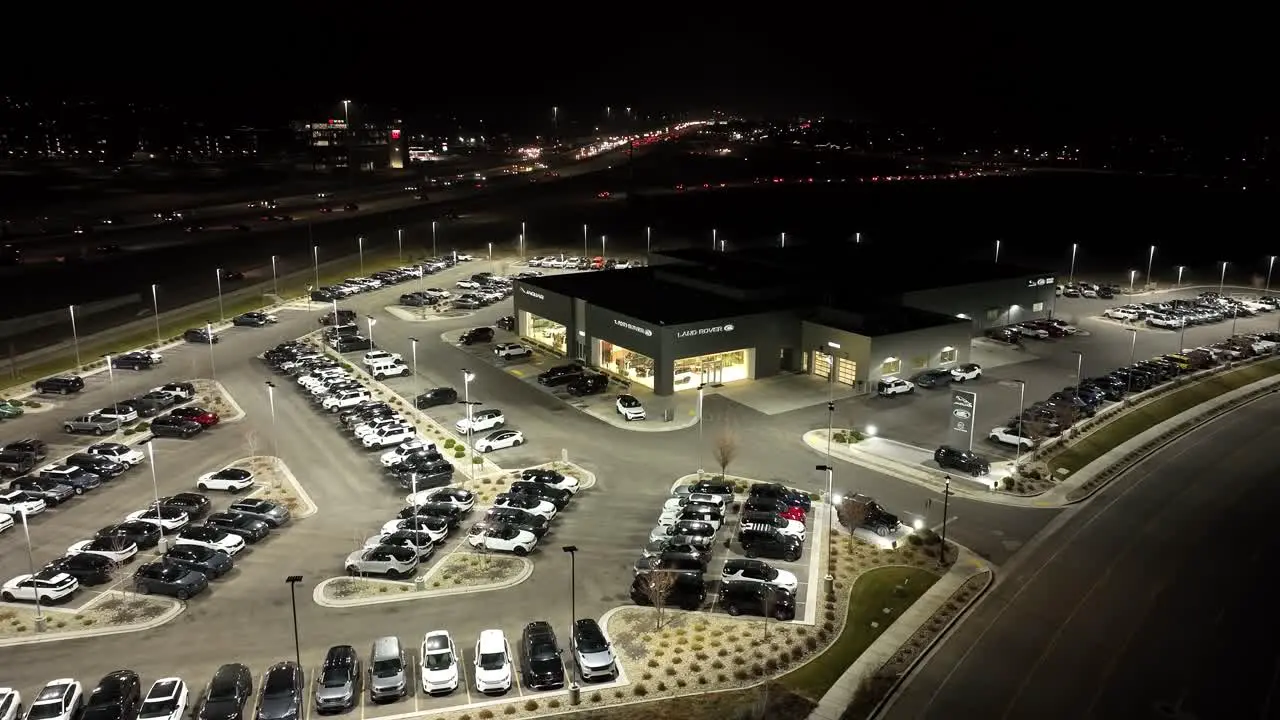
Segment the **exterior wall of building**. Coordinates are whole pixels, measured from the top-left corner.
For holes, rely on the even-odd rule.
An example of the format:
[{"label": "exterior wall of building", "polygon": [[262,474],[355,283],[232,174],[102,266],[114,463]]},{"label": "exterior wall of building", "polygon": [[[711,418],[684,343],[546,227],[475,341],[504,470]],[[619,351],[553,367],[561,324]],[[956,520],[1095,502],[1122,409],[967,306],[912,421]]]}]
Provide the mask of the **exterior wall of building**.
[{"label": "exterior wall of building", "polygon": [[1019,278],[959,285],[948,287],[914,291],[903,294],[900,304],[945,315],[971,319],[973,332],[978,333],[989,328],[1049,317],[1054,305],[1056,280],[1050,273]]},{"label": "exterior wall of building", "polygon": [[513,297],[519,337],[530,338],[529,313],[564,325],[566,329],[566,336],[569,340],[569,354],[573,356],[575,347],[571,339],[579,336],[582,325],[575,320],[575,299],[517,281]]},{"label": "exterior wall of building", "polygon": [[[830,355],[832,368],[843,362],[851,362],[855,364],[855,382],[866,382],[868,370],[871,360],[871,338],[862,335],[808,320],[800,323],[800,351],[807,354],[807,372],[814,375],[818,355]],[[833,371],[829,380],[838,381],[839,373]]]},{"label": "exterior wall of building", "polygon": [[669,364],[681,359],[745,349],[754,350],[751,378],[761,378],[776,375],[786,368],[787,360],[793,355],[783,351],[798,348],[800,339],[796,319],[789,313],[766,313],[667,327],[668,338],[664,346],[667,356],[661,360]]},{"label": "exterior wall of building", "polygon": [[883,376],[892,375],[908,378],[923,370],[933,368],[951,368],[957,364],[969,361],[971,345],[971,326],[963,321],[952,324],[903,333],[875,337],[870,339],[869,356],[866,373],[859,367],[859,378],[873,383]]}]

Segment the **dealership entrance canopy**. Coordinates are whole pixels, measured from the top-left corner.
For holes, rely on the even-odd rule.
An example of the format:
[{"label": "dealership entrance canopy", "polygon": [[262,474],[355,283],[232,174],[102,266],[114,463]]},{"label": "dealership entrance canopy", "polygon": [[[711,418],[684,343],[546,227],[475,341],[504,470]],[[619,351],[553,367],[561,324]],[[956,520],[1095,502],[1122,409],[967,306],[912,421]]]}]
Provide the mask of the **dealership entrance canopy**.
[{"label": "dealership entrance canopy", "polygon": [[729,253],[687,250],[652,255],[650,267],[622,270],[592,271],[519,280],[514,298],[519,334],[529,341],[629,382],[649,387],[658,395],[791,372],[804,372],[859,389],[871,388],[879,378],[967,362],[972,333],[992,326],[1045,317],[1052,309],[1055,281],[1049,273],[1002,265],[971,266],[943,261],[942,267],[901,266],[901,254],[891,266],[863,245],[833,249],[804,248],[753,250]]}]

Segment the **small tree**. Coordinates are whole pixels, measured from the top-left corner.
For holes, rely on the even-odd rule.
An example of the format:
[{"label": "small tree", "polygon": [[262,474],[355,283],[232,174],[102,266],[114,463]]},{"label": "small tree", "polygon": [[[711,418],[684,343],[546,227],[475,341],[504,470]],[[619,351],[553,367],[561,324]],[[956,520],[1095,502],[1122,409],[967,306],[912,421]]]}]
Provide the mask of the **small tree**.
[{"label": "small tree", "polygon": [[717,435],[714,448],[714,458],[721,471],[722,479],[726,474],[727,468],[736,457],[738,450],[738,439],[731,427],[725,426]]},{"label": "small tree", "polygon": [[652,571],[641,575],[642,588],[646,596],[657,611],[655,629],[661,628],[663,611],[666,602],[676,582],[675,572]]},{"label": "small tree", "polygon": [[864,523],[868,514],[868,509],[867,505],[852,498],[847,497],[842,499],[837,509],[837,517],[840,523],[846,527],[850,532],[854,531]]}]

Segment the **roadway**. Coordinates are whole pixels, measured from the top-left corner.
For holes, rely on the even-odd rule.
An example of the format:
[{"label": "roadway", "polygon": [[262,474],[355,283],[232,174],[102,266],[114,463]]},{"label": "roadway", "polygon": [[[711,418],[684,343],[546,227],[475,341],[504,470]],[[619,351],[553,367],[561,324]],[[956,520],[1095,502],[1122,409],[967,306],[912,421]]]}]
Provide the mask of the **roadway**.
[{"label": "roadway", "polygon": [[1280,652],[1270,640],[1280,631],[1280,617],[1273,609],[1274,586],[1265,562],[1280,550],[1280,542],[1271,530],[1270,511],[1280,499],[1274,478],[1280,466],[1271,444],[1280,441],[1280,429],[1271,421],[1280,410],[1280,396],[1273,394],[1198,429],[1136,466],[1088,504],[1065,511],[1021,556],[1004,568],[993,591],[919,669],[884,718],[1168,718],[1172,720],[1224,717],[1274,718],[1280,715]]},{"label": "roadway", "polygon": [[[598,483],[557,520],[544,548],[531,555],[536,567],[531,579],[514,589],[484,593],[481,604],[468,595],[335,611],[314,605],[307,594],[311,585],[340,572],[341,558],[399,507],[403,494],[384,479],[371,454],[353,448],[292,386],[276,390],[277,432],[273,435],[264,381],[278,380],[253,356],[272,345],[316,328],[317,311],[283,310],[278,327],[228,329],[213,350],[216,374],[248,414],[242,422],[226,424],[189,443],[161,441],[156,463],[161,494],[190,488],[197,474],[274,445],[321,510],[286,529],[247,556],[237,577],[216,583],[211,594],[194,599],[183,617],[148,632],[7,648],[0,683],[31,692],[52,677],[73,676],[89,683],[117,666],[133,667],[147,680],[176,673],[199,685],[223,662],[245,662],[258,673],[271,662],[293,656],[286,573],[306,576],[298,604],[303,661],[312,667],[331,644],[349,643],[363,649],[376,635],[397,634],[412,646],[429,628],[448,628],[462,647],[469,646],[482,628],[500,627],[513,638],[530,619],[552,619],[563,638],[567,631],[569,567],[557,547],[568,543],[580,547],[576,597],[579,616],[596,616],[626,601],[632,566],[673,480],[700,465],[697,428],[664,433],[632,432],[597,421],[492,365],[475,363],[474,398],[500,406],[528,434],[541,456],[501,451],[492,459],[508,467],[557,458],[560,449],[598,476]],[[375,337],[379,345],[409,355],[408,336],[419,337],[418,361],[422,385],[453,384],[469,356],[438,338],[510,313],[510,300],[468,318],[420,323],[398,321],[380,309],[394,303],[403,286],[358,296],[343,304],[361,313],[378,314]],[[54,410],[10,421],[0,426],[7,440],[32,435],[55,439],[60,420],[170,380],[210,374],[207,345],[171,349],[164,365],[147,373],[117,372],[114,393],[103,376],[92,377],[86,392],[59,402]],[[821,490],[825,480],[811,469],[820,458],[762,416],[734,410],[742,448],[732,470],[746,476],[784,479],[806,489]],[[90,531],[144,504],[150,495],[149,477],[133,477],[32,522],[37,561],[47,559]],[[951,536],[1002,563],[1056,513],[952,500]],[[899,513],[923,507],[931,491],[835,460],[837,477],[856,478],[860,488]],[[19,533],[5,533],[0,571],[5,578],[26,568]],[[429,279],[429,284],[445,286],[484,267],[484,263],[466,263]],[[708,414],[716,412],[718,399],[709,397]]]}]

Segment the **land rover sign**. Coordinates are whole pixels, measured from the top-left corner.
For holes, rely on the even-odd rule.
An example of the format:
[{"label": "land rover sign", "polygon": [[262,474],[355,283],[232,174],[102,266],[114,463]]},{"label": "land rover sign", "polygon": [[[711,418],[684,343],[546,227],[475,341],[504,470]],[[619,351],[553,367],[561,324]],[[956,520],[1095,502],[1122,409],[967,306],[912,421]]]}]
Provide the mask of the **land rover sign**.
[{"label": "land rover sign", "polygon": [[974,429],[973,425],[976,411],[976,392],[961,390],[953,390],[949,411],[948,423],[952,446],[972,451]]},{"label": "land rover sign", "polygon": [[731,324],[724,324],[715,326],[694,329],[682,330],[677,332],[675,338],[695,337],[716,334],[733,332],[735,326]]}]

